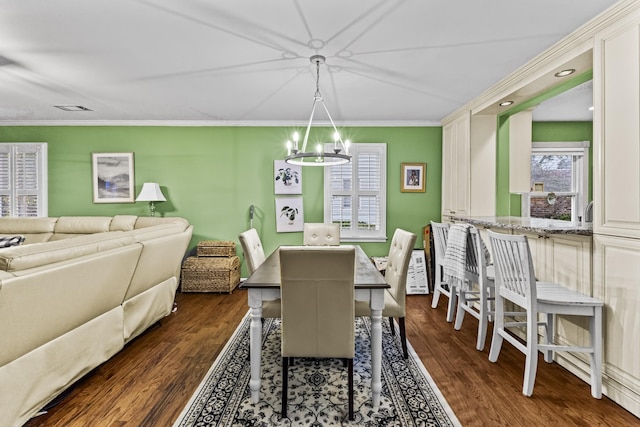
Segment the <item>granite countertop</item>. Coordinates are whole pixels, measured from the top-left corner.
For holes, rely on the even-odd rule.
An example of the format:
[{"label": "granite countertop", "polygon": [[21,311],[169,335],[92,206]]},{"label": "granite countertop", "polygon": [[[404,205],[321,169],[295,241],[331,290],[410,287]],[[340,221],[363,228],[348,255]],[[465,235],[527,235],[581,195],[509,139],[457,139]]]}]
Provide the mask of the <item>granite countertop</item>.
[{"label": "granite countertop", "polygon": [[489,216],[481,217],[459,216],[450,216],[451,220],[456,221],[469,223],[477,226],[481,226],[493,228],[500,228],[545,234],[570,234],[591,236],[593,233],[591,223],[584,224],[584,223],[559,220],[536,218],[514,217],[515,216],[496,217]]}]

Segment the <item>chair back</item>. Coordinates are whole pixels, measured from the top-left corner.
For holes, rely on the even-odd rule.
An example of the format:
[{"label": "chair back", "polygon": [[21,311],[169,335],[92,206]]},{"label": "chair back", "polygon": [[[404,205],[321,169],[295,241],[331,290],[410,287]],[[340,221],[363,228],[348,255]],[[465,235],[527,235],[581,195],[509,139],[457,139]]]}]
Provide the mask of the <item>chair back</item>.
[{"label": "chair back", "polygon": [[303,228],[303,244],[306,246],[340,246],[340,224],[336,223],[304,223]]},{"label": "chair back", "polygon": [[401,311],[404,313],[406,304],[406,283],[408,270],[412,252],[415,244],[416,238],[415,234],[402,229],[396,229],[393,236],[390,246],[385,274],[385,280],[391,286],[388,290],[399,305]]},{"label": "chair back", "polygon": [[281,279],[282,357],[354,358],[355,350],[355,324],[354,299],[355,247],[341,246],[339,247],[283,247],[279,249]]},{"label": "chair back", "polygon": [[256,229],[252,228],[238,235],[242,247],[247,265],[249,275],[251,275],[266,259],[263,247],[259,236]]},{"label": "chair back", "polygon": [[441,265],[443,264],[446,252],[447,243],[449,227],[449,223],[439,223],[431,221],[431,231],[433,236],[435,249],[436,264]]},{"label": "chair back", "polygon": [[493,258],[495,269],[495,282],[496,290],[501,296],[533,313],[537,312],[536,303],[537,299],[535,274],[530,250],[526,236],[520,235],[510,235],[488,231],[488,233],[493,251]]}]

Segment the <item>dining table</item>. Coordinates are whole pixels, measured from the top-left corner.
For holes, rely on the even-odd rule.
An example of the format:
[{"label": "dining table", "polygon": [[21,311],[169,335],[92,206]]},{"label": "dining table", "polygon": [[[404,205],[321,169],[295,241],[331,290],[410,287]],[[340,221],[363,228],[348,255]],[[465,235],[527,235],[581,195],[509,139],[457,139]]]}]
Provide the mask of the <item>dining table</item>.
[{"label": "dining table", "polygon": [[[280,272],[279,247],[266,258],[266,259],[239,287],[248,291],[248,304],[250,308],[250,365],[251,371],[249,384],[252,401],[257,404],[260,398],[261,378],[262,314],[262,302],[280,299]],[[350,245],[355,247],[356,261],[354,282],[355,294],[355,300],[369,302],[371,323],[371,380],[372,408],[377,409],[379,405],[381,388],[382,388],[381,377],[382,329],[381,323],[385,289],[390,287],[386,282],[384,276],[380,273],[361,247],[357,245]],[[304,249],[310,246],[299,246]]]}]

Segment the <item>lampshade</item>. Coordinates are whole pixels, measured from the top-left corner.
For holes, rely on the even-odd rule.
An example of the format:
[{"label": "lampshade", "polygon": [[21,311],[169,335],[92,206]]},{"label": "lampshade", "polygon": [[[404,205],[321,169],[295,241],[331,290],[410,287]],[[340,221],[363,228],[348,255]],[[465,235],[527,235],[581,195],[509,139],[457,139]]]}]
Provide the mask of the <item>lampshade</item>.
[{"label": "lampshade", "polygon": [[145,182],[136,200],[137,201],[167,201],[163,194],[158,183]]}]

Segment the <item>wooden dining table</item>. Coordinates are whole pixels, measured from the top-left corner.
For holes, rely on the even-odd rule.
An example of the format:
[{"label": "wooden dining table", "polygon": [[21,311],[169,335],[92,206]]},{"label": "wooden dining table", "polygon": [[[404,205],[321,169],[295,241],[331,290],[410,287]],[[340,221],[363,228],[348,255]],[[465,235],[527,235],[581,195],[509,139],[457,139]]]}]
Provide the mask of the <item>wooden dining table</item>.
[{"label": "wooden dining table", "polygon": [[[261,383],[262,310],[263,301],[275,300],[280,298],[280,274],[279,247],[255,270],[247,280],[240,284],[240,289],[248,289],[248,304],[250,308],[250,354],[251,376],[249,384],[253,403],[259,403]],[[359,301],[368,301],[371,309],[371,380],[372,406],[375,410],[379,406],[381,387],[381,367],[382,335],[381,316],[384,305],[384,292],[389,286],[382,275],[359,245],[353,245],[356,250],[356,264],[354,281],[355,293],[355,299]]]}]

